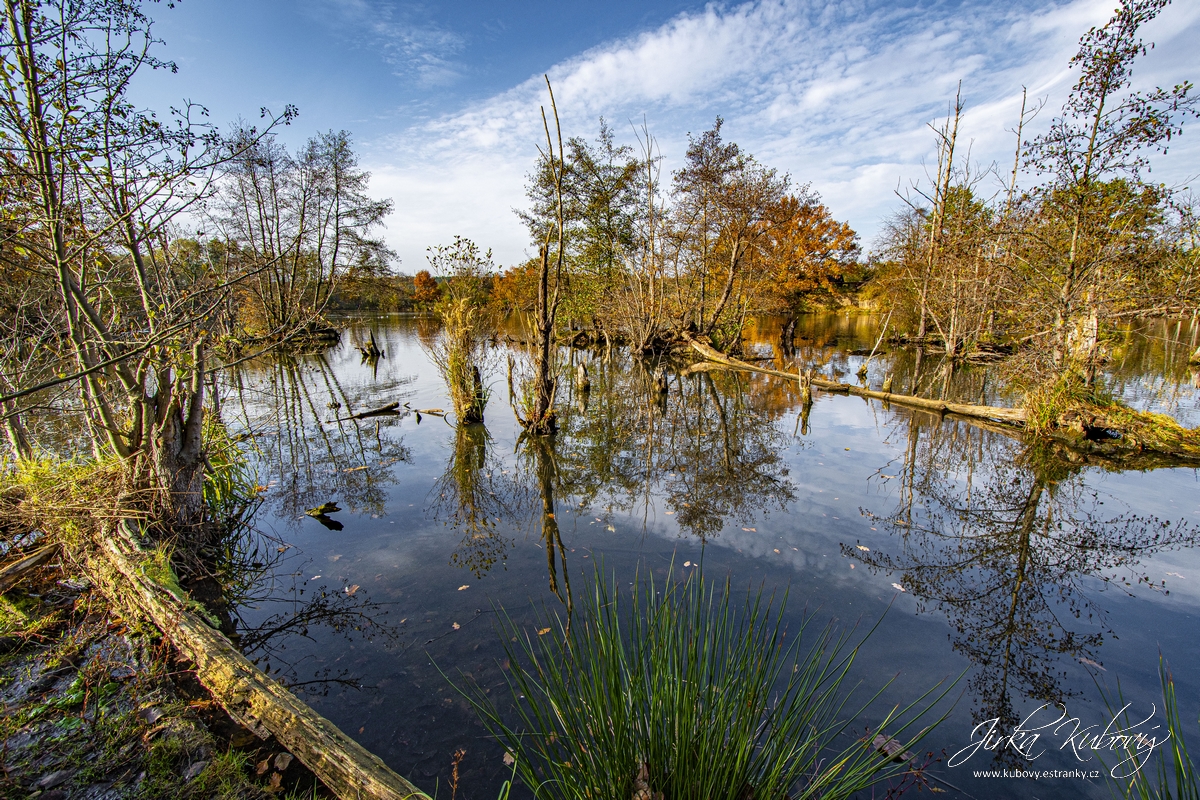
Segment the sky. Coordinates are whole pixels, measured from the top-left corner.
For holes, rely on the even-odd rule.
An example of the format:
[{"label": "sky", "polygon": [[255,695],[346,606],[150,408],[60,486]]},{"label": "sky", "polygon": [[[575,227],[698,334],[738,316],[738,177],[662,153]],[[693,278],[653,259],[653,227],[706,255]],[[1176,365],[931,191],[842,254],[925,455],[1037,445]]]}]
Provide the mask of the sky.
[{"label": "sky", "polygon": [[[499,266],[527,259],[533,248],[513,209],[525,207],[524,188],[542,140],[540,108],[547,101],[543,74],[553,82],[565,136],[594,137],[604,116],[621,142],[632,144],[643,123],[658,142],[665,174],[680,166],[689,134],[700,134],[722,116],[724,137],[819,194],[836,218],[849,221],[869,250],[904,194],[925,181],[936,159],[934,133],[961,83],[965,109],[959,139],[988,192],[1011,170],[1023,87],[1045,107],[1025,131],[1036,135],[1056,114],[1074,81],[1068,63],[1084,31],[1109,19],[1115,0],[891,1],[752,0],[741,3],[701,3],[676,0],[406,2],[402,0],[185,0],[151,6],[161,55],[180,69],[140,75],[133,99],[158,110],[189,100],[206,106],[219,126],[258,119],[261,108],[299,107],[299,117],[279,135],[293,149],[320,130],[349,130],[364,168],[372,172],[371,193],[396,204],[382,235],[399,256],[395,269],[411,274],[426,267],[426,248],[463,235],[492,250]],[[1142,31],[1155,48],[1134,67],[1136,89],[1200,79],[1200,1],[1177,0]],[[1190,124],[1165,155],[1155,156],[1150,178],[1178,187],[1200,183],[1200,124]]]}]

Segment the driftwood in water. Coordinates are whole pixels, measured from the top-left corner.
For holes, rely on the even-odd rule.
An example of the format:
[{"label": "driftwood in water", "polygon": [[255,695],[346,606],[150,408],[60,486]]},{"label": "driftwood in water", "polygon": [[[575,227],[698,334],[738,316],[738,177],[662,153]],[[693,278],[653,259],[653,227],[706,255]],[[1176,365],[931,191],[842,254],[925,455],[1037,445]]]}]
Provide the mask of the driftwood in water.
[{"label": "driftwood in water", "polygon": [[357,413],[338,419],[339,422],[346,421],[355,420],[377,416],[395,415],[403,413],[399,411],[399,402],[396,401],[374,409]]},{"label": "driftwood in water", "polygon": [[374,336],[373,331],[370,331],[369,340],[366,344],[358,345],[357,349],[359,350],[363,361],[370,361],[379,359],[384,353],[378,346]]},{"label": "driftwood in water", "polygon": [[50,544],[16,560],[0,569],[0,596],[12,588],[28,573],[44,564],[58,552],[58,544]]},{"label": "driftwood in water", "polygon": [[307,767],[340,799],[374,798],[385,800],[409,800],[429,797],[393,771],[380,760],[253,665],[225,637],[201,616],[195,603],[152,581],[146,574],[147,556],[138,546],[126,522],[98,537],[87,558],[89,571],[107,596],[131,612],[152,622],[196,668],[197,678],[232,717],[262,738],[272,735]]},{"label": "driftwood in water", "polygon": [[[1026,419],[1025,411],[1021,409],[954,403],[908,395],[873,390],[812,376],[811,385],[828,392],[844,393],[930,411],[998,421],[1012,425],[1023,425]],[[800,380],[797,374],[753,365],[724,355],[705,343],[692,339],[690,344],[694,350],[707,360],[727,368],[773,375],[791,380]]]}]

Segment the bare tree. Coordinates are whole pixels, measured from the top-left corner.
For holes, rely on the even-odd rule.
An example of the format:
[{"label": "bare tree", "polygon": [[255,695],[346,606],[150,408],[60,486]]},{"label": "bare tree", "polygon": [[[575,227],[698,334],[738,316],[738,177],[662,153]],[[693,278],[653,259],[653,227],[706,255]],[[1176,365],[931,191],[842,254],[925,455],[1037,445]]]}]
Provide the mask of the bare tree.
[{"label": "bare tree", "polygon": [[[22,268],[54,291],[25,309],[54,304],[44,320],[62,321],[61,351],[74,363],[52,379],[6,387],[1,402],[9,419],[18,411],[12,404],[56,387],[76,385],[95,448],[119,456],[132,487],[159,489],[162,519],[187,526],[203,521],[202,487],[205,461],[202,444],[207,339],[212,322],[230,285],[214,274],[180,270],[174,234],[183,215],[194,210],[210,189],[217,169],[227,156],[215,131],[199,120],[204,111],[193,104],[173,113],[168,123],[134,107],[127,98],[130,82],[139,69],[173,69],[150,52],[157,43],[139,3],[128,0],[49,1],[5,0],[3,37],[0,41],[0,134],[13,193],[6,199],[20,208]],[[269,120],[267,126],[292,118],[291,109]],[[28,314],[23,324],[38,325]]]}]

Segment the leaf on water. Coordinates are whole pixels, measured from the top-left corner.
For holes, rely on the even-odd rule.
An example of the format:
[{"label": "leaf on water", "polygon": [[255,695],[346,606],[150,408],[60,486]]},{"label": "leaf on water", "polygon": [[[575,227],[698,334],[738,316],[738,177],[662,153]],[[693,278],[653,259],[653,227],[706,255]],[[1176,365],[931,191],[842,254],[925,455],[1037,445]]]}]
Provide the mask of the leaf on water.
[{"label": "leaf on water", "polygon": [[330,557],[330,561],[333,562],[337,562],[342,557],[341,554],[337,554]]},{"label": "leaf on water", "polygon": [[345,587],[345,591],[348,596],[354,596],[357,591],[359,590],[360,586],[356,584],[349,586]]},{"label": "leaf on water", "polygon": [[515,762],[515,758],[511,752],[506,751],[502,758],[503,763],[507,766],[512,766]]},{"label": "leaf on water", "polygon": [[314,580],[314,581],[322,577],[319,573],[318,575],[315,575],[310,578],[310,580]]},{"label": "leaf on water", "polygon": [[893,479],[898,476],[893,475],[881,474],[880,477],[886,479]]},{"label": "leaf on water", "polygon": [[462,591],[467,589],[471,587],[468,585],[461,585],[463,586],[458,587],[458,591]]},{"label": "leaf on water", "polygon": [[1093,660],[1085,657],[1080,657],[1079,660],[1082,663],[1096,668],[1102,671],[1107,671],[1105,667]]},{"label": "leaf on water", "polygon": [[551,631],[551,627],[548,627],[537,630],[537,634],[540,636],[547,634]]},{"label": "leaf on water", "polygon": [[905,588],[901,585],[897,583],[891,583],[892,587],[901,592],[906,592]]},{"label": "leaf on water", "polygon": [[290,549],[291,545],[283,545],[285,546],[278,547],[277,550],[278,553],[283,553]]},{"label": "leaf on water", "polygon": [[452,624],[452,629],[455,630],[459,630],[461,627],[459,623],[455,622],[453,623]]},{"label": "leaf on water", "polygon": [[777,554],[780,554],[780,550],[778,549],[774,549],[773,552]]},{"label": "leaf on water", "polygon": [[752,532],[757,532],[757,529],[753,527],[743,527],[742,529],[743,531]]},{"label": "leaf on water", "polygon": [[608,531],[615,532],[615,528],[613,525],[609,524],[605,527]]},{"label": "leaf on water", "polygon": [[869,552],[871,548],[862,545],[858,545],[855,547],[860,550],[865,552]]},{"label": "leaf on water", "polygon": [[366,465],[361,465],[355,467],[344,469],[342,473],[350,473],[367,469],[369,467]]},{"label": "leaf on water", "polygon": [[685,567],[690,567],[692,564],[693,563],[689,561],[685,561],[683,565]]},{"label": "leaf on water", "polygon": [[669,510],[664,512],[668,515],[672,515],[676,512]]}]

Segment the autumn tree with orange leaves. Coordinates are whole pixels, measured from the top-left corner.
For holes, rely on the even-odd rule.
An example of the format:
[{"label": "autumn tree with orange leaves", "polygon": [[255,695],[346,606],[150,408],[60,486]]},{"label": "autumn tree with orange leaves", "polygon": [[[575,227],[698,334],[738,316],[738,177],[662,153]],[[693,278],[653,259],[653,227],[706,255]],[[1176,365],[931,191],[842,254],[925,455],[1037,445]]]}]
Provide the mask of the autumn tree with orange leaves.
[{"label": "autumn tree with orange leaves", "polygon": [[761,247],[758,256],[769,279],[764,296],[764,310],[792,316],[803,308],[814,298],[827,299],[835,295],[849,270],[856,266],[861,252],[857,234],[847,223],[836,220],[816,195],[805,192],[785,197],[773,217],[784,220],[783,224],[774,227]]}]

